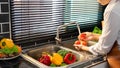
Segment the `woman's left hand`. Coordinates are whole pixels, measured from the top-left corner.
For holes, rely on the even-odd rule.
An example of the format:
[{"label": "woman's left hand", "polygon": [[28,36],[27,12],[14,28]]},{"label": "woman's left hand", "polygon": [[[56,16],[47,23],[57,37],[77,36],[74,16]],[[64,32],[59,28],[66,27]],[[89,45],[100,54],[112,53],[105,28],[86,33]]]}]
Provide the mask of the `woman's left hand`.
[{"label": "woman's left hand", "polygon": [[76,48],[74,49],[81,50],[81,45],[79,44],[80,45],[77,44],[72,45]]},{"label": "woman's left hand", "polygon": [[76,48],[75,49],[79,50],[83,50],[88,51],[89,50],[88,46],[86,46],[79,44],[81,45],[76,44],[72,45]]}]

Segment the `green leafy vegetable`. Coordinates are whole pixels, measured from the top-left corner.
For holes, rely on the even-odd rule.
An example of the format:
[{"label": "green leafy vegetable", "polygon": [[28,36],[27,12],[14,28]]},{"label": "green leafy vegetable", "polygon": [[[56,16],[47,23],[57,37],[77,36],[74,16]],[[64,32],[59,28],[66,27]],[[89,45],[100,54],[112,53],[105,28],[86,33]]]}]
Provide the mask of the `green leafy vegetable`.
[{"label": "green leafy vegetable", "polygon": [[56,65],[52,63],[49,65],[52,67],[56,67]]},{"label": "green leafy vegetable", "polygon": [[63,66],[68,65],[66,63],[62,63],[61,66]]},{"label": "green leafy vegetable", "polygon": [[18,50],[15,44],[12,48],[8,48],[8,47],[1,49],[0,48],[0,53],[8,54],[12,54],[13,53],[18,52]]},{"label": "green leafy vegetable", "polygon": [[102,30],[96,26],[95,26],[92,32],[98,34],[102,34]]},{"label": "green leafy vegetable", "polygon": [[70,51],[64,50],[60,50],[56,53],[58,53],[63,57]]}]

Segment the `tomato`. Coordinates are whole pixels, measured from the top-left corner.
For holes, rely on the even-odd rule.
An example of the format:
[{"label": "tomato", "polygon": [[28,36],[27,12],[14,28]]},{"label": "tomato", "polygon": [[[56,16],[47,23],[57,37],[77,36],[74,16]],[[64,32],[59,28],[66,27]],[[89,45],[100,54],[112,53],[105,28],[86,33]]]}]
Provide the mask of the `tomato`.
[{"label": "tomato", "polygon": [[77,39],[74,44],[75,44],[79,45],[80,43],[79,39],[78,41]]},{"label": "tomato", "polygon": [[18,53],[21,53],[22,52],[22,48],[20,46],[16,45],[17,49],[18,49]]},{"label": "tomato", "polygon": [[87,46],[87,42],[86,41],[82,41],[81,39],[81,45]]},{"label": "tomato", "polygon": [[6,57],[6,55],[2,53],[0,53],[0,58],[2,58]]},{"label": "tomato", "polygon": [[86,39],[86,35],[87,34],[83,33],[79,35],[78,38],[80,40],[85,40]]}]

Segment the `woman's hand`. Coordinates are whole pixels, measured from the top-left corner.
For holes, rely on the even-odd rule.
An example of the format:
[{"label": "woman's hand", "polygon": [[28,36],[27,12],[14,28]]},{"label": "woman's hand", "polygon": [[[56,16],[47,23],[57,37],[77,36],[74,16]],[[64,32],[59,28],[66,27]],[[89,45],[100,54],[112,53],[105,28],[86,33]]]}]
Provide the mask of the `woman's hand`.
[{"label": "woman's hand", "polygon": [[88,46],[86,46],[79,44],[81,45],[74,44],[75,49],[79,50],[83,50],[88,51],[89,50]]},{"label": "woman's hand", "polygon": [[94,40],[94,34],[91,32],[82,32],[86,34],[86,39],[87,41]]},{"label": "woman's hand", "polygon": [[91,32],[85,32],[81,33],[78,37],[78,41],[81,43],[77,44],[75,43],[74,45],[75,49],[79,50],[83,50],[88,51],[88,46],[86,46],[87,44],[86,45],[82,44],[82,41],[87,41],[85,42],[90,41],[98,41],[98,40],[100,36],[100,34],[96,34]]},{"label": "woman's hand", "polygon": [[[85,40],[88,41],[93,41],[91,40],[98,41],[99,40],[100,34],[96,34],[91,32],[84,32],[81,34],[86,34],[86,36]],[[79,36],[78,39],[80,39]]]}]

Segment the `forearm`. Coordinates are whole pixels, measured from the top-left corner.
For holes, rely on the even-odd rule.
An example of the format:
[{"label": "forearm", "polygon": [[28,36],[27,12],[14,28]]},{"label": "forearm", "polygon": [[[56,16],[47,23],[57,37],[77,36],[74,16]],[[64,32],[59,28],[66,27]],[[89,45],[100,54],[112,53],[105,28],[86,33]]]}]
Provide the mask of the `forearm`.
[{"label": "forearm", "polygon": [[89,51],[89,47],[85,46],[81,46],[81,49],[87,51]]}]

